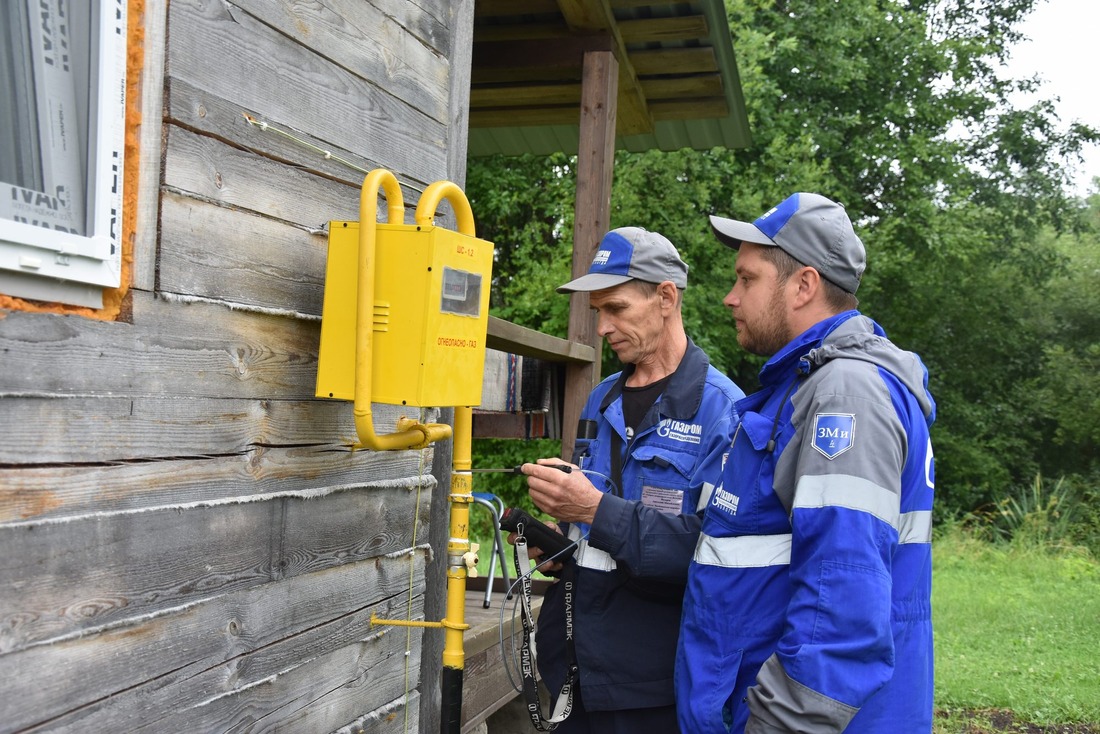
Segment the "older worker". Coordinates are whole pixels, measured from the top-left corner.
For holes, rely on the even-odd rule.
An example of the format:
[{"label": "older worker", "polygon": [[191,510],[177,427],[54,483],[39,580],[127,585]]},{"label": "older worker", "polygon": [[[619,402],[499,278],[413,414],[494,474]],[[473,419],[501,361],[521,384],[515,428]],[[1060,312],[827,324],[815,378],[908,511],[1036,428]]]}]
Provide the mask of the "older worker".
[{"label": "older worker", "polygon": [[567,647],[563,583],[553,585],[544,600],[537,633],[538,668],[551,691],[558,691],[574,664],[579,680],[572,712],[556,731],[598,734],[668,734],[677,730],[673,689],[673,666],[685,578],[701,522],[696,513],[705,478],[717,478],[737,418],[733,405],[744,393],[710,364],[706,355],[685,334],[680,307],[689,269],[666,237],[637,227],[623,227],[605,234],[587,274],[558,288],[558,292],[588,292],[591,307],[598,313],[598,331],[623,363],[623,370],[603,380],[591,393],[581,414],[572,461],[584,470],[566,474],[544,466],[526,463],[530,497],[539,508],[556,518],[567,536],[580,544],[574,556],[560,569],[563,577],[575,581],[572,621],[573,647]]}]

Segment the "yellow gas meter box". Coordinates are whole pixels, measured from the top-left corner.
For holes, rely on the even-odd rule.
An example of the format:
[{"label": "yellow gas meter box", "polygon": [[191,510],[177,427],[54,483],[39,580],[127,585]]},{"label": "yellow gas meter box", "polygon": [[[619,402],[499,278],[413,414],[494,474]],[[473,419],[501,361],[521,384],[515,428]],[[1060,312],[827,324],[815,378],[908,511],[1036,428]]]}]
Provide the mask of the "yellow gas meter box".
[{"label": "yellow gas meter box", "polygon": [[[493,250],[493,243],[472,236],[430,225],[376,224],[371,401],[382,403],[415,406],[477,406],[481,401]],[[353,400],[355,396],[356,335],[360,222],[332,221],[330,227],[316,393],[317,397]]]}]

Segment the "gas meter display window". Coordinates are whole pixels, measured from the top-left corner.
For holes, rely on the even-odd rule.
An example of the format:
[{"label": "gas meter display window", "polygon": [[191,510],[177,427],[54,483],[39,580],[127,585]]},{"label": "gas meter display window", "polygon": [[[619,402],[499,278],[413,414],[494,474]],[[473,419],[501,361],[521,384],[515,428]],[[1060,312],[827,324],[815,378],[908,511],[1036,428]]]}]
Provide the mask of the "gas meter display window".
[{"label": "gas meter display window", "polygon": [[443,272],[441,307],[441,312],[476,317],[480,315],[481,274],[449,268],[445,266]]}]

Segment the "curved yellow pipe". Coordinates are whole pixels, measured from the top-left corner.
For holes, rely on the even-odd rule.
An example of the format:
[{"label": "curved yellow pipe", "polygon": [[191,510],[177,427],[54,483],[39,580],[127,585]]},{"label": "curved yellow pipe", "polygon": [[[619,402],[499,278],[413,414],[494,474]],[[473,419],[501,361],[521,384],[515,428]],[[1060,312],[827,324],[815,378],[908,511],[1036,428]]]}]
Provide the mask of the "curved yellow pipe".
[{"label": "curved yellow pipe", "polygon": [[449,201],[455,214],[459,232],[473,237],[475,233],[475,226],[472,210],[468,200],[461,188],[452,182],[443,180],[435,182],[427,187],[423,193],[418,203],[415,214],[415,221],[418,226],[431,226],[434,215],[440,201],[445,198]]},{"label": "curved yellow pipe", "polygon": [[[472,406],[455,406],[454,411],[454,432],[451,485],[450,540],[448,544],[448,578],[445,643],[443,653],[444,677],[458,675],[455,683],[459,692],[455,693],[448,688],[444,689],[444,710],[461,706],[461,672],[464,666],[463,631],[466,627],[464,616],[467,571],[461,559],[469,547],[469,508],[472,501]],[[456,218],[457,232],[474,237],[475,227],[471,206],[461,188],[449,181],[437,181],[425,189],[419,201],[415,214],[416,225],[431,226],[436,209],[441,200],[445,198],[450,202]],[[459,701],[448,700],[456,695]]]},{"label": "curved yellow pipe", "polygon": [[366,176],[361,190],[356,325],[356,351],[354,409],[354,419],[359,442],[354,448],[367,448],[373,450],[422,449],[432,442],[451,437],[452,428],[445,424],[424,424],[404,417],[398,420],[398,432],[378,436],[374,431],[371,399],[372,395],[373,334],[377,228],[377,204],[379,189],[383,189],[387,200],[387,222],[402,224],[404,217],[404,205],[399,183],[390,171],[376,168]]}]

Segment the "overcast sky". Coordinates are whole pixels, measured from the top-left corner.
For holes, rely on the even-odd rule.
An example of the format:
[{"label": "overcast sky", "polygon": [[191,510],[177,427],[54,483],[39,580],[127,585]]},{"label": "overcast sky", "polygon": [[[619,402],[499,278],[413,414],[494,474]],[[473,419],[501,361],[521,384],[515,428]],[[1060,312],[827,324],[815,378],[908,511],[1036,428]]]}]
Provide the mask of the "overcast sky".
[{"label": "overcast sky", "polygon": [[[1014,49],[1007,73],[1015,79],[1038,74],[1044,81],[1041,98],[1060,98],[1056,106],[1063,130],[1075,120],[1100,129],[1100,66],[1096,62],[1100,36],[1100,2],[1096,0],[1046,0],[1031,14],[1020,29],[1029,39]],[[1093,177],[1100,176],[1100,146],[1094,145],[1087,150],[1085,164],[1078,169],[1076,194],[1084,196]]]}]

